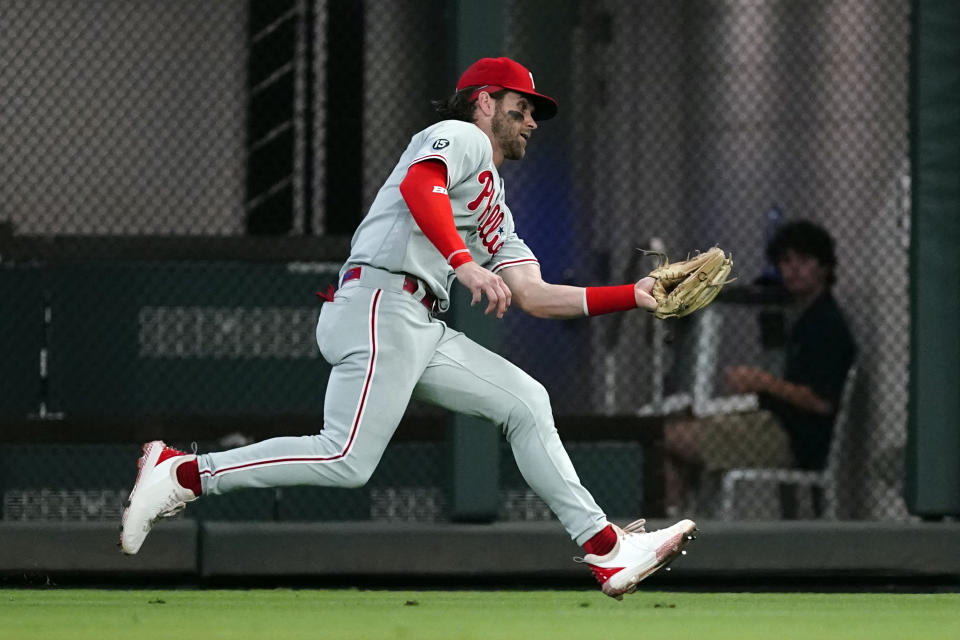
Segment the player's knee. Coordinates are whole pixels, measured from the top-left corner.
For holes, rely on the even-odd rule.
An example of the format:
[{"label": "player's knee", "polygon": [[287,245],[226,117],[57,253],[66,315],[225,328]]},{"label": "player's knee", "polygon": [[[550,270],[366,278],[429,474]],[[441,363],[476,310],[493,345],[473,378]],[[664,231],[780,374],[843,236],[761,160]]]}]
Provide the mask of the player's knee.
[{"label": "player's knee", "polygon": [[350,475],[345,477],[341,483],[341,487],[349,489],[353,489],[360,488],[366,485],[370,478],[370,474],[357,474],[355,475]]},{"label": "player's knee", "polygon": [[528,402],[532,409],[539,414],[552,415],[552,407],[549,395],[545,387],[533,379],[530,391],[528,395]]},{"label": "player's knee", "polygon": [[552,426],[552,408],[548,392],[542,384],[532,378],[527,378],[513,389],[515,402],[509,413],[507,428],[521,426],[535,427],[544,426]]},{"label": "player's knee", "polygon": [[340,486],[344,488],[360,488],[366,485],[373,473],[373,469],[362,466],[354,465],[345,465],[341,474],[341,479]]}]

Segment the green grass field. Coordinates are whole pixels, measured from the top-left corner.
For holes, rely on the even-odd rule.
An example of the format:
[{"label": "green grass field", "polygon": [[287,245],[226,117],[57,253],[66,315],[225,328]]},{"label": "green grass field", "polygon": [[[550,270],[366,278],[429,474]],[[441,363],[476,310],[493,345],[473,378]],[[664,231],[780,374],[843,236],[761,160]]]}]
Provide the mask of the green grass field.
[{"label": "green grass field", "polygon": [[643,591],[618,603],[594,591],[462,591],[260,590],[178,590],[0,589],[0,638],[22,640],[66,639],[113,640],[187,639],[276,640],[291,638],[332,639],[484,639],[536,640],[587,639],[678,640],[683,638],[752,640],[757,639],[951,639],[960,638],[960,594],[665,593]]}]

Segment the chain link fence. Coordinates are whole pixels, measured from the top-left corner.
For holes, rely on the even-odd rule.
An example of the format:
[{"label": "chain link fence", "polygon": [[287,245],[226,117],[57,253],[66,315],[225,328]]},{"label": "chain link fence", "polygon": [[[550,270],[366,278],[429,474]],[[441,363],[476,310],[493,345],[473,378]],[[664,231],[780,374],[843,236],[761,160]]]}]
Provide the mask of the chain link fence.
[{"label": "chain link fence", "polygon": [[[8,0],[0,5],[0,283],[6,313],[0,314],[3,519],[114,519],[135,471],[134,424],[157,425],[209,449],[276,434],[277,422],[308,433],[320,428],[326,367],[313,342],[317,291],[334,280],[352,231],[412,134],[432,121],[429,101],[453,91],[456,34],[445,2],[99,0],[73,4]],[[833,291],[856,339],[858,377],[833,445],[838,463],[828,469],[836,493],[792,488],[789,472],[744,482],[731,501],[721,469],[689,477],[677,508],[689,514],[744,518],[816,517],[830,500],[839,518],[906,518],[902,497],[909,347],[907,258],[909,249],[908,66],[910,4],[907,0],[662,2],[657,0],[505,1],[502,52],[531,67],[540,90],[559,99],[560,115],[537,130],[525,160],[502,168],[520,233],[536,253],[547,281],[583,285],[631,282],[656,264],[636,248],[660,248],[674,258],[717,244],[734,254],[738,279],[707,313],[673,323],[638,313],[550,323],[510,313],[501,325],[500,350],[549,389],[563,438],[565,419],[589,417],[598,425],[596,438],[567,443],[585,482],[612,516],[636,516],[662,488],[649,483],[669,461],[658,434],[643,441],[604,436],[604,420],[636,418],[638,431],[718,413],[747,420],[753,400],[730,395],[723,371],[734,364],[781,372],[794,310],[774,293],[765,247],[776,224],[808,219],[827,229],[836,243],[837,281]],[[404,440],[402,427],[369,486],[354,492],[308,489],[251,492],[198,503],[190,518],[443,520],[448,517],[444,436]],[[551,513],[527,490],[506,447],[500,454],[500,519],[546,519]],[[410,415],[440,422],[432,408],[414,405]]]}]

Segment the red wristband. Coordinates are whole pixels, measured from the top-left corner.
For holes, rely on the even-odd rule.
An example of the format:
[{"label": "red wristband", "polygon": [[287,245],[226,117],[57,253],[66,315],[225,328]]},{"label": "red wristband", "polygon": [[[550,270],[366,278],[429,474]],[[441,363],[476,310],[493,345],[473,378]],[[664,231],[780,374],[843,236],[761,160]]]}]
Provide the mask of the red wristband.
[{"label": "red wristband", "polygon": [[585,288],[585,310],[587,315],[592,316],[628,310],[637,308],[635,284]]}]

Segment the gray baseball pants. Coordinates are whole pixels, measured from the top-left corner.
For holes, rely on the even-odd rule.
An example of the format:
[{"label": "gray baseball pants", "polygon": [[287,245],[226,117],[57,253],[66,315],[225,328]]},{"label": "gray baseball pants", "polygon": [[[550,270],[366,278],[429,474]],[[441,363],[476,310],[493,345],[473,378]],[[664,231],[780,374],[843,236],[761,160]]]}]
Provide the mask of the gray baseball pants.
[{"label": "gray baseball pants", "polygon": [[360,279],[348,282],[336,292],[335,301],[323,304],[317,328],[317,339],[322,355],[333,366],[326,391],[323,428],[317,436],[279,437],[230,450],[199,455],[198,460],[204,494],[220,494],[239,489],[307,485],[331,487],[361,487],[370,479],[412,397],[460,413],[489,419],[503,431],[526,483],[547,503],[571,537],[580,545],[607,525],[606,517],[579,479],[555,429],[549,397],[543,386],[516,366],[439,321],[412,294],[403,290],[404,277],[364,266]]}]

